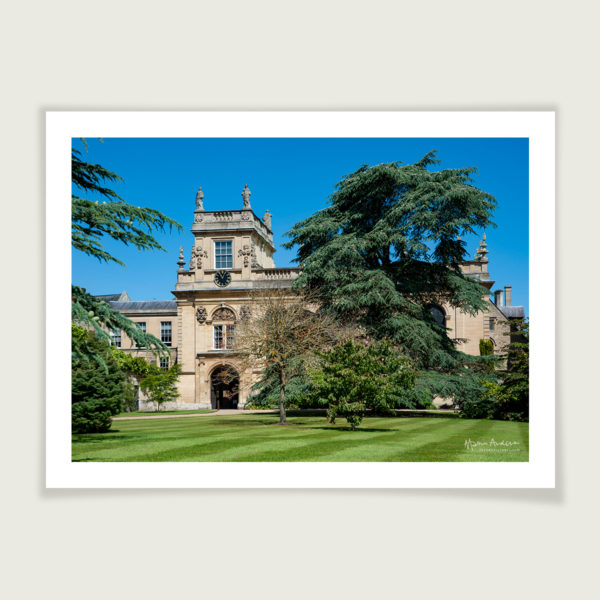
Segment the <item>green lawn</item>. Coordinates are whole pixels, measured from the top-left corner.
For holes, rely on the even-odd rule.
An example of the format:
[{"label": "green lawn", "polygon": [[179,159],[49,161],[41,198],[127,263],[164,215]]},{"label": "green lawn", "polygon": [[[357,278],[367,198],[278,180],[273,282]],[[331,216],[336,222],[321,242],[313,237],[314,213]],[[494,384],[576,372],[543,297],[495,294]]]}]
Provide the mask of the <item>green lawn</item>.
[{"label": "green lawn", "polygon": [[[245,414],[175,419],[142,419],[114,422],[110,433],[73,436],[72,457],[74,461],[118,461],[123,462],[153,461],[182,462],[257,461],[404,461],[409,462],[470,461],[528,461],[528,423],[449,418],[407,417],[386,418],[366,417],[358,430],[350,431],[343,420],[331,426],[323,416],[291,416],[288,426],[277,426],[278,414]],[[467,440],[488,444],[471,449],[464,447]]]},{"label": "green lawn", "polygon": [[193,410],[173,410],[169,411],[165,410],[157,411],[139,411],[123,412],[116,415],[116,417],[133,417],[142,416],[144,417],[160,415],[185,414],[196,414],[216,412],[215,410],[209,409],[197,409]]}]

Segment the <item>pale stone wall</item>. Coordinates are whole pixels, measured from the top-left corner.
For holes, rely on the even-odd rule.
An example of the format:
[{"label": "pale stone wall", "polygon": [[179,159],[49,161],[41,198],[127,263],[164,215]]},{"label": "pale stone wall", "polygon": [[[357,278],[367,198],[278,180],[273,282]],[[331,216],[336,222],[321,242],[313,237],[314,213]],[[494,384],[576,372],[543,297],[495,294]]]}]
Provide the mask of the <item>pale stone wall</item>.
[{"label": "pale stone wall", "polygon": [[[494,354],[503,354],[510,339],[509,333],[510,329],[509,321],[492,302],[485,298],[487,307],[485,311],[473,315],[469,314],[447,304],[441,304],[446,314],[446,325],[448,329],[448,337],[461,339],[465,340],[458,343],[458,348],[463,352],[476,356],[480,354],[479,343],[480,339],[492,339],[494,346]],[[494,320],[494,329],[490,331],[490,320]]]}]

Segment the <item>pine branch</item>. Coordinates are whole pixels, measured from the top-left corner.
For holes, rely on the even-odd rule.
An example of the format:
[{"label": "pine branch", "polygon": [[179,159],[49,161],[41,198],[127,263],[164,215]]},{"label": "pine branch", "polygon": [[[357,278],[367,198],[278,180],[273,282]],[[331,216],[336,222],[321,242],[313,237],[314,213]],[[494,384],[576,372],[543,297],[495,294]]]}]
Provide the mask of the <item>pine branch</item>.
[{"label": "pine branch", "polygon": [[[161,356],[167,356],[170,348],[153,335],[144,332],[132,321],[110,307],[109,304],[91,295],[78,286],[72,286],[72,322],[81,327],[94,331],[98,338],[110,344],[111,340],[110,331],[121,329],[139,347],[145,347],[155,354]],[[74,352],[80,357],[88,360],[93,357],[93,353],[88,351],[84,345],[78,343]]]}]

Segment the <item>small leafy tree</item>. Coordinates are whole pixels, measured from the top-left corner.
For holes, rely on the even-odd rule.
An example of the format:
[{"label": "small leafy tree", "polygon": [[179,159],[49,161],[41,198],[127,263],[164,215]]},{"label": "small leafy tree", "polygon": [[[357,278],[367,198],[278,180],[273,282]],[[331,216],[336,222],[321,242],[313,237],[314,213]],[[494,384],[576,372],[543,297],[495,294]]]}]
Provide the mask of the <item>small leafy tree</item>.
[{"label": "small leafy tree", "polygon": [[252,314],[237,325],[234,355],[244,369],[263,369],[263,378],[270,377],[279,391],[280,424],[286,424],[287,394],[288,387],[293,380],[306,374],[307,366],[315,357],[316,352],[323,349],[332,338],[331,322],[317,310],[310,297],[300,292],[295,293],[287,289],[273,288],[257,291],[252,297]]},{"label": "small leafy tree", "polygon": [[413,362],[409,358],[400,355],[389,341],[385,340],[364,346],[352,340],[348,340],[321,354],[321,367],[312,373],[315,395],[328,401],[328,420],[334,424],[337,417],[344,417],[354,431],[360,424],[367,409],[379,414],[389,414],[393,408],[414,408],[413,390],[416,377],[416,373]]},{"label": "small leafy tree", "polygon": [[162,404],[166,402],[175,401],[179,396],[177,385],[178,379],[181,372],[181,366],[175,363],[169,370],[160,369],[154,366],[141,381],[140,386],[147,396],[149,401],[154,402],[156,406],[156,410],[159,411]]},{"label": "small leafy tree", "polygon": [[131,403],[124,403],[125,410],[132,411],[136,409],[139,405],[139,396],[140,384],[143,378],[153,371],[157,371],[158,367],[149,363],[144,357],[138,356],[134,356],[130,354],[111,346],[112,353],[120,369],[128,376],[134,387],[134,393]]},{"label": "small leafy tree", "polygon": [[72,335],[79,343],[84,344],[94,353],[102,358],[104,367],[94,361],[74,360],[72,367],[72,433],[101,433],[109,430],[111,423],[111,417],[117,414],[121,411],[123,400],[131,395],[132,391],[126,377],[112,355],[108,344],[83,328],[74,325]]}]

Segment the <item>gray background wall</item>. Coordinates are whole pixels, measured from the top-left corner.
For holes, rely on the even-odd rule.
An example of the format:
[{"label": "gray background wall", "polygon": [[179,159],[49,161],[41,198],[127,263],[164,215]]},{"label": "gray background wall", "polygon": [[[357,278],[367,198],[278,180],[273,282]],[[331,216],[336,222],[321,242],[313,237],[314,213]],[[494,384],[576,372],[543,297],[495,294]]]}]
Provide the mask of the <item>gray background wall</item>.
[{"label": "gray background wall", "polygon": [[[581,298],[596,294],[597,191],[590,178],[596,171],[598,129],[597,6],[590,2],[450,2],[312,1],[290,4],[278,1],[170,2],[106,1],[100,4],[58,1],[13,3],[5,9],[5,30],[0,40],[4,66],[1,120],[3,180],[3,315],[20,315],[3,321],[2,365],[21,378],[3,378],[2,446],[3,478],[3,584],[11,598],[38,597],[43,594],[64,598],[260,597],[265,598],[343,597],[510,598],[574,595],[595,585],[595,535],[598,499],[596,432],[599,394],[590,381],[597,353],[598,319],[579,309]],[[556,490],[312,491],[45,491],[43,487],[44,427],[43,369],[44,285],[43,261],[44,177],[44,109],[226,109],[557,109],[558,280],[557,387],[558,486]]]}]

